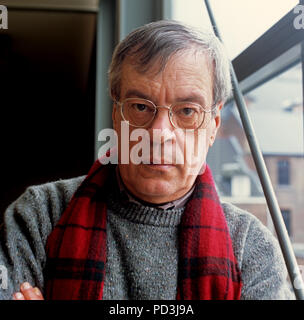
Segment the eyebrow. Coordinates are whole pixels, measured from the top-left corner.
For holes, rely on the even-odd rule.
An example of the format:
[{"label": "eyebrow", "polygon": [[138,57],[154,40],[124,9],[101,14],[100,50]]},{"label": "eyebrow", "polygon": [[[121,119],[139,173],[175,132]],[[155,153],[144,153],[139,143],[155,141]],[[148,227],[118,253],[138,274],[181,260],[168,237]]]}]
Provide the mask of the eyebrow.
[{"label": "eyebrow", "polygon": [[206,106],[206,101],[204,97],[203,96],[195,95],[190,95],[188,96],[182,97],[178,97],[176,100],[176,102],[181,102],[185,101],[190,102],[197,103],[203,106]]},{"label": "eyebrow", "polygon": [[126,92],[125,97],[126,98],[136,97],[148,100],[153,101],[152,97],[149,96],[143,93],[142,92],[135,89],[131,89]]},{"label": "eyebrow", "polygon": [[[192,102],[197,103],[203,106],[206,106],[206,102],[203,96],[192,94],[188,95],[190,96],[179,97],[174,101],[175,103],[178,102],[183,102],[187,101],[188,102]],[[155,100],[151,97],[136,89],[131,89],[126,92],[125,97],[126,98],[136,97],[152,101],[153,103],[154,101]]]}]

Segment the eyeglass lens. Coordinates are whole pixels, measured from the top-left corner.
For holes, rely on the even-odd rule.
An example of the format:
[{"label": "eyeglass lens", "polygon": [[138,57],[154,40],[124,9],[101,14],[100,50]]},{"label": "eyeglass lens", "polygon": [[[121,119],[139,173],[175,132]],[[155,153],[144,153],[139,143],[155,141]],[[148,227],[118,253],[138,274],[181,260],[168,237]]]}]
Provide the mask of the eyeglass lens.
[{"label": "eyeglass lens", "polygon": [[[171,107],[169,115],[172,122],[174,126],[178,128],[189,129],[195,129],[201,126],[203,122],[205,117],[205,113],[203,109],[198,105],[190,102],[181,102],[173,105]],[[149,101],[142,99],[132,98],[124,101],[122,105],[122,109],[123,117],[132,125],[140,127],[143,127],[151,122],[154,118],[157,111],[156,107]]]}]

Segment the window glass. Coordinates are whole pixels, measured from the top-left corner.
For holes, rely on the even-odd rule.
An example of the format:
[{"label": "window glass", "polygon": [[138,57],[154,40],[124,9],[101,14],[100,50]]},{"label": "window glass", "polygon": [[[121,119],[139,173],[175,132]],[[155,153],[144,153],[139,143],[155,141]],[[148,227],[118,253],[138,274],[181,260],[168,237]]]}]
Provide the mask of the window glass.
[{"label": "window glass", "polygon": [[278,160],[278,174],[277,172],[278,178],[278,184],[281,185],[289,185],[290,181],[290,176],[289,161],[287,160]]},{"label": "window glass", "polygon": [[[265,162],[282,214],[295,249],[296,256],[300,264],[304,264],[300,257],[304,256],[304,160],[302,82],[302,71],[301,64],[298,64],[247,94],[245,99],[249,113]],[[222,200],[230,202],[250,212],[260,219],[275,235],[275,230],[268,209],[248,143],[243,128],[237,108],[233,102],[226,105],[222,111],[222,123],[217,135],[215,143],[209,151],[207,161],[211,168]],[[239,180],[241,175],[246,175],[250,181],[250,188],[246,180]],[[227,181],[230,181],[230,190],[227,186]],[[237,183],[239,187],[233,187],[233,183]],[[243,194],[240,198],[240,190]]]},{"label": "window glass", "polygon": [[[210,4],[219,28],[220,33],[227,48],[228,53],[231,58],[235,57],[247,47],[299,3],[297,0],[269,0],[265,1],[261,0],[254,1],[234,0],[211,0]],[[203,0],[174,0],[172,9],[173,19],[181,21],[199,28],[211,28],[206,8]]]},{"label": "window glass", "polygon": [[234,175],[232,180],[232,184],[231,187],[232,191],[231,192],[233,196],[243,196],[247,197],[250,196],[251,192],[250,179],[248,176],[244,175]]}]

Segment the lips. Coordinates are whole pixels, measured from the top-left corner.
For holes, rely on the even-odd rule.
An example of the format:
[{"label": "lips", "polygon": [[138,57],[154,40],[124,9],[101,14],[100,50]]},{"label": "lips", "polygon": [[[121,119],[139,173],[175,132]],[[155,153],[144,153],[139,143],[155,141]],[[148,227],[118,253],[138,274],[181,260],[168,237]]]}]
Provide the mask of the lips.
[{"label": "lips", "polygon": [[157,159],[154,158],[152,159],[143,160],[142,163],[143,164],[159,166],[174,166],[175,164],[173,160],[171,159]]},{"label": "lips", "polygon": [[151,172],[156,171],[163,172],[167,172],[172,169],[175,168],[175,165],[169,164],[144,164],[144,166],[147,170],[151,170]]}]

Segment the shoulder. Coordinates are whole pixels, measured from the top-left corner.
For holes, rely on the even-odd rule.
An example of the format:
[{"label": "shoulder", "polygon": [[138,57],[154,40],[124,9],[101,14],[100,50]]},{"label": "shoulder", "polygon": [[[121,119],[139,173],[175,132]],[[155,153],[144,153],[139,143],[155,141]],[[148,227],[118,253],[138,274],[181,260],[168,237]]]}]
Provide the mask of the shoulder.
[{"label": "shoulder", "polygon": [[231,238],[233,242],[238,255],[243,254],[242,249],[244,249],[245,245],[251,243],[252,240],[257,240],[257,242],[252,242],[256,244],[262,242],[269,242],[273,244],[273,245],[277,245],[277,240],[270,231],[259,219],[249,212],[245,210],[241,209],[234,205],[226,202],[221,202],[223,208],[227,223]]},{"label": "shoulder", "polygon": [[76,191],[85,178],[85,176],[81,176],[73,178],[58,180],[38,185],[34,185],[27,188],[26,193],[30,194],[32,198],[37,203],[42,207],[50,209],[53,212],[49,212],[54,215],[55,220],[59,219],[63,211],[66,207],[70,201],[73,195]]},{"label": "shoulder", "polygon": [[27,188],[25,192],[33,195],[37,198],[43,197],[52,200],[56,200],[64,203],[69,202],[73,195],[76,191],[85,178],[85,176],[80,176],[74,178],[58,180],[38,185],[33,185]]},{"label": "shoulder", "polygon": [[252,214],[229,203],[222,203],[223,208],[232,242],[234,251],[240,267],[241,269],[246,266],[247,260],[245,259],[250,259],[249,254],[256,259],[259,259],[264,256],[266,249],[268,253],[272,252],[277,256],[281,257],[281,254],[277,239],[274,236],[266,226]]},{"label": "shoulder", "polygon": [[242,273],[243,285],[242,295],[243,299],[292,299],[293,295],[289,288],[291,288],[287,281],[287,271],[281,250],[278,241],[266,226],[252,214],[229,203],[222,203],[223,208],[231,238],[235,255]]},{"label": "shoulder", "polygon": [[[230,203],[222,202],[222,206],[226,219],[229,231],[232,241],[234,252],[239,264],[239,267],[242,269],[246,252],[245,250],[249,248],[251,250],[256,248],[256,246],[262,243],[264,244],[269,242],[275,245],[275,239],[269,230],[252,214],[242,209],[241,209]],[[252,249],[248,247],[253,246]],[[257,242],[254,241],[255,238]]]},{"label": "shoulder", "polygon": [[48,220],[48,225],[53,227],[58,220],[75,192],[86,176],[81,176],[74,178],[54,181],[38,185],[33,185],[26,188],[25,192],[8,207],[4,214],[4,223],[9,224],[21,219],[27,223],[31,223],[35,221],[42,225]]}]

